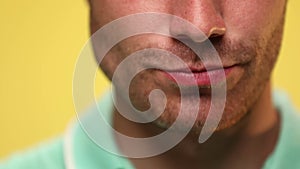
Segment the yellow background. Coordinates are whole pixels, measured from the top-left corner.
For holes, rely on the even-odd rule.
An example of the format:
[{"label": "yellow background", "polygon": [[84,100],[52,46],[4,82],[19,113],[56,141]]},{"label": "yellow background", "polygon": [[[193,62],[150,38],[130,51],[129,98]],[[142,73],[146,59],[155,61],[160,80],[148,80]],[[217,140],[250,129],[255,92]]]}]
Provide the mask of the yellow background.
[{"label": "yellow background", "polygon": [[[17,1],[7,0],[1,0],[0,5],[0,116],[0,157],[5,156],[17,150],[26,148],[46,139],[57,136],[63,132],[68,123],[75,114],[72,97],[72,77],[76,59],[89,35],[88,28],[88,7],[84,0],[21,0]],[[300,86],[300,80],[299,76],[300,72],[300,48],[298,40],[300,39],[300,0],[290,0],[289,4],[284,41],[279,61],[275,70],[273,80],[276,87],[284,89],[289,92],[296,105],[300,108],[300,95],[298,87]],[[105,84],[98,88],[97,92],[101,93],[108,84],[101,74],[97,81]]]}]

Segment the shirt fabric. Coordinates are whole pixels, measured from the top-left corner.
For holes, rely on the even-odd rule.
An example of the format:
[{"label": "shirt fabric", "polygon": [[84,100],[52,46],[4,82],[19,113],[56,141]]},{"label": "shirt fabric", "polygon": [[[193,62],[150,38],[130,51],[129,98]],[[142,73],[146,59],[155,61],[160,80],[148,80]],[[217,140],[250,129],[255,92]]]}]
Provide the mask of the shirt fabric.
[{"label": "shirt fabric", "polygon": [[[81,126],[79,122],[72,122],[65,135],[38,146],[33,149],[14,155],[0,162],[0,169],[135,169],[128,159],[112,154],[101,148],[90,139]],[[300,116],[292,105],[286,94],[279,91],[273,92],[273,101],[279,113],[280,111],[281,123],[279,137],[277,144],[272,154],[268,158],[265,163],[263,169],[300,169]],[[113,107],[113,105],[110,92],[102,98],[98,105],[105,114],[107,120],[111,122]],[[96,106],[87,111],[85,119],[90,121],[93,125],[92,113],[97,112],[97,106]],[[115,146],[113,141],[111,146]]]}]

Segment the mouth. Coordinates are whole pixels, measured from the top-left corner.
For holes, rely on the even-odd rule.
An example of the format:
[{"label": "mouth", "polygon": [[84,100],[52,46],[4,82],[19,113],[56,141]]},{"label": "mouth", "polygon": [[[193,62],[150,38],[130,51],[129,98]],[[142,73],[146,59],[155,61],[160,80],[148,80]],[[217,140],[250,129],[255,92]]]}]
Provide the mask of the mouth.
[{"label": "mouth", "polygon": [[201,88],[209,88],[214,85],[219,85],[225,83],[228,78],[230,78],[231,74],[232,74],[240,69],[240,65],[231,65],[233,66],[215,67],[201,68],[199,69],[191,67],[189,68],[190,70],[186,69],[182,69],[162,71],[164,76],[169,80],[176,83],[177,85],[186,86],[197,86]]}]

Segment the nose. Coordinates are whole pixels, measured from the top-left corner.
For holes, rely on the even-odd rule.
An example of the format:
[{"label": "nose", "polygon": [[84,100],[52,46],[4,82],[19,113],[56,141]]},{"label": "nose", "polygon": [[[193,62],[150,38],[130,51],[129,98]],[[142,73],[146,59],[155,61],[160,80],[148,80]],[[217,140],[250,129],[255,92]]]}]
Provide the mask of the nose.
[{"label": "nose", "polygon": [[[180,17],[192,23],[194,27],[182,23],[178,18],[174,17],[171,22],[170,27],[170,31],[171,35],[180,38],[187,38],[192,40],[195,42],[202,42],[209,38],[221,36],[225,34],[226,30],[225,23],[221,15],[221,10],[220,3],[221,2],[217,3],[213,0],[174,0],[170,3],[173,3],[171,9],[173,15]],[[198,28],[203,34],[199,33]]]}]

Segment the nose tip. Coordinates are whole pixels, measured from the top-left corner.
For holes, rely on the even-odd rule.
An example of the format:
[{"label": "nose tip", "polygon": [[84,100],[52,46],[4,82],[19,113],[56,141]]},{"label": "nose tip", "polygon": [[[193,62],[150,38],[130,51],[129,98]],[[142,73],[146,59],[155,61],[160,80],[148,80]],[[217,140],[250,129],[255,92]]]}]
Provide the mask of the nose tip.
[{"label": "nose tip", "polygon": [[204,41],[208,38],[207,37],[201,30],[197,29],[197,27],[191,23],[185,22],[178,19],[174,19],[170,27],[170,32],[172,36],[178,39],[190,39],[195,42],[199,43]]},{"label": "nose tip", "polygon": [[171,35],[177,38],[182,38],[186,39],[187,38],[195,42],[202,42],[210,38],[222,36],[226,33],[225,23],[221,15],[222,13],[222,8],[216,3],[212,1],[208,0],[187,0],[179,4],[174,1],[173,10],[173,14],[185,20],[191,24],[187,24],[183,22],[178,20],[176,17],[171,21],[170,30]]},{"label": "nose tip", "polygon": [[216,37],[223,36],[226,32],[226,28],[224,27],[219,27],[215,26],[210,28],[211,29],[205,32],[204,32],[196,27],[184,24],[179,24],[175,25],[173,24],[170,28],[170,32],[172,36],[178,39],[189,39],[196,43],[200,43],[206,41],[207,39]]},{"label": "nose tip", "polygon": [[210,31],[209,32],[208,37],[211,38],[215,37],[222,36],[226,33],[226,28],[224,27],[212,27]]}]

